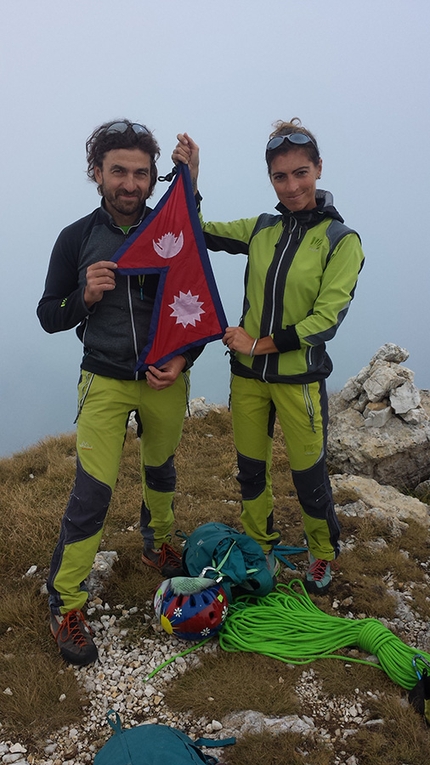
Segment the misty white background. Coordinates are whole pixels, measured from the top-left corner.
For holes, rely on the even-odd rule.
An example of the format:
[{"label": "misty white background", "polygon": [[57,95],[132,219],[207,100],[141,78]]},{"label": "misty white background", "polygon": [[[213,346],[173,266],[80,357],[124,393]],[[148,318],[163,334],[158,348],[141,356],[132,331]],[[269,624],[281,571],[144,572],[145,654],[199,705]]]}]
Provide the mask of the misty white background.
[{"label": "misty white background", "polygon": [[[0,418],[0,456],[14,453],[46,436],[73,430],[81,346],[73,331],[50,336],[42,331],[35,314],[53,244],[61,228],[92,211],[100,202],[94,185],[86,179],[85,140],[95,127],[107,120],[126,117],[152,128],[161,146],[160,175],[171,170],[170,156],[178,132],[188,131],[201,147],[201,189],[205,219],[228,220],[272,210],[276,201],[265,170],[264,149],[273,121],[297,116],[317,135],[324,163],[321,187],[331,190],[345,222],[360,233],[367,260],[348,316],[329,348],[335,367],[328,390],[337,390],[388,340],[409,349],[408,366],[414,370],[418,387],[430,388],[429,349],[429,208],[428,189],[430,130],[429,50],[430,6],[428,0],[216,0],[113,1],[3,0],[0,33],[1,79],[1,141]],[[192,372],[192,397],[204,396],[208,402],[227,403],[230,371],[220,340],[208,346]],[[213,253],[211,260],[229,323],[237,324],[241,310],[244,258]],[[158,183],[153,202],[157,202],[167,185]]]}]

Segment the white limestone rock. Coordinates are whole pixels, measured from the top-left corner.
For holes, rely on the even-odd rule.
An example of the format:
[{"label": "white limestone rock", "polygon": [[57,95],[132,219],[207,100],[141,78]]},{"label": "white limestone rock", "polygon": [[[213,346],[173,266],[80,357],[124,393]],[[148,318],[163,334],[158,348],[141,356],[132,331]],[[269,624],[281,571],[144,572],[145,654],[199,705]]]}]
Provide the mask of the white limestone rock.
[{"label": "white limestone rock", "polygon": [[337,511],[342,512],[343,506],[347,509],[345,514],[355,514],[348,511],[352,503],[358,515],[370,515],[389,520],[405,521],[412,518],[428,528],[430,520],[430,507],[426,504],[413,497],[404,495],[392,486],[380,485],[376,480],[354,475],[337,474],[330,476],[330,480]]},{"label": "white limestone rock", "polygon": [[189,416],[196,417],[205,417],[211,411],[220,412],[220,408],[214,404],[207,404],[205,398],[206,397],[199,397],[192,399],[189,403]]},{"label": "white limestone rock", "polygon": [[389,363],[378,362],[373,366],[370,374],[363,384],[363,388],[372,402],[380,401],[385,397],[393,390],[398,387],[404,385],[406,379],[413,377],[413,373],[405,368],[401,368],[397,365],[394,366]]},{"label": "white limestone rock", "polygon": [[364,413],[364,423],[365,427],[373,427],[380,428],[387,424],[387,423],[392,416],[392,411],[390,406],[375,410],[373,409],[371,410],[367,408]]},{"label": "white limestone rock", "polygon": [[421,425],[430,419],[422,407],[417,407],[416,409],[412,409],[400,415],[401,419],[402,419],[407,423],[411,425]]},{"label": "white limestone rock", "polygon": [[388,484],[400,488],[413,488],[421,481],[430,477],[430,424],[428,420],[418,425],[408,425],[400,417],[392,416],[383,427],[378,428],[365,426],[363,414],[351,408],[330,417],[328,433],[327,460],[330,471],[360,475],[372,478],[383,484]]},{"label": "white limestone rock", "polygon": [[344,401],[349,402],[358,397],[362,391],[362,386],[357,382],[356,378],[352,377],[353,378],[349,378],[339,394]]},{"label": "white limestone rock", "polygon": [[397,414],[406,414],[409,410],[414,409],[419,406],[421,400],[419,390],[413,383],[409,381],[398,387],[390,393],[390,402],[392,407]]},{"label": "white limestone rock", "polygon": [[381,347],[371,359],[370,364],[371,365],[378,361],[401,363],[405,361],[409,358],[409,352],[405,349],[393,343],[386,343]]},{"label": "white limestone rock", "polygon": [[378,350],[367,366],[362,368],[356,377],[350,378],[341,392],[333,395],[329,398],[328,465],[333,472],[362,475],[402,489],[414,489],[418,483],[430,477],[430,391],[421,391],[413,384],[414,372],[399,365],[408,358],[408,351],[392,343],[387,343]]},{"label": "white limestone rock", "polygon": [[362,386],[362,385],[369,375],[371,370],[371,366],[372,365],[368,364],[360,370],[358,374],[352,379],[355,379],[356,383]]},{"label": "white limestone rock", "polygon": [[315,733],[316,729],[312,718],[295,715],[291,715],[280,717],[269,718],[264,716],[263,713],[248,710],[242,712],[232,713],[223,718],[222,722],[223,730],[223,735],[227,737],[233,735],[240,737],[246,734],[256,734],[268,731],[274,735],[285,732],[296,732],[305,736]]}]

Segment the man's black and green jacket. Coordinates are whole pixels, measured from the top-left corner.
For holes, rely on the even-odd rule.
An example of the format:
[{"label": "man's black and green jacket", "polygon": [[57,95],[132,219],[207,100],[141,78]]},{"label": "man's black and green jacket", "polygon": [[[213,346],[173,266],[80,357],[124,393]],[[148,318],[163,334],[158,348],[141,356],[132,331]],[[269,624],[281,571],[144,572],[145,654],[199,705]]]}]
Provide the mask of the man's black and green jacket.
[{"label": "man's black and green jacket", "polygon": [[[50,333],[67,330],[77,326],[76,332],[84,347],[81,369],[116,379],[140,379],[145,377],[145,371],[135,371],[136,363],[147,342],[159,279],[159,274],[147,274],[143,277],[115,274],[116,285],[114,290],[105,292],[101,301],[88,308],[83,297],[86,284],[86,272],[89,265],[101,260],[108,261],[140,223],[151,212],[151,208],[145,206],[140,220],[125,233],[113,220],[105,208],[102,201],[101,206],[88,215],[65,228],[60,234],[53,248],[45,284],[45,289],[36,311],[43,328]],[[185,370],[190,368],[204,348],[198,346],[183,353],[186,363]]]}]

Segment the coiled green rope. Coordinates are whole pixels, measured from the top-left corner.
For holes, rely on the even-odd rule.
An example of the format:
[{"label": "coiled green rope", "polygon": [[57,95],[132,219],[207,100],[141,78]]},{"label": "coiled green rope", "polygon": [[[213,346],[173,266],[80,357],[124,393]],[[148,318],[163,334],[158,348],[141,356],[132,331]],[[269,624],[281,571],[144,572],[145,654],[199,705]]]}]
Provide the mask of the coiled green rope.
[{"label": "coiled green rope", "polygon": [[[223,650],[232,652],[241,651],[259,653],[292,664],[305,664],[321,658],[332,658],[361,663],[382,669],[395,683],[408,690],[417,684],[417,675],[412,659],[419,663],[420,657],[430,662],[430,655],[406,645],[375,618],[356,620],[328,615],[318,609],[309,597],[301,581],[296,579],[287,584],[278,584],[274,591],[264,597],[255,599],[244,595],[230,605],[226,621],[219,635],[219,643]],[[378,657],[379,664],[333,653],[339,649],[353,646]]]}]

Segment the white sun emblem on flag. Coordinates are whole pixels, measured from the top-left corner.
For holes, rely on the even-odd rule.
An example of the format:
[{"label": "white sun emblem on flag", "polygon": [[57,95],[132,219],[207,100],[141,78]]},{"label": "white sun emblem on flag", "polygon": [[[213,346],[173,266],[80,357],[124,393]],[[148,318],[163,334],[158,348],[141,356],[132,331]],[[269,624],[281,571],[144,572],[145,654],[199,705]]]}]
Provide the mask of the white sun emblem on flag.
[{"label": "white sun emblem on flag", "polygon": [[207,627],[206,627],[201,631],[201,635],[204,637],[210,635],[211,630]]},{"label": "white sun emblem on flag", "polygon": [[184,241],[182,230],[177,237],[171,232],[164,234],[157,242],[153,239],[153,247],[156,253],[161,257],[165,259],[169,259],[175,257],[180,252],[183,247]]},{"label": "white sun emblem on flag", "polygon": [[196,325],[196,321],[201,321],[200,315],[206,312],[201,307],[204,303],[198,301],[199,295],[192,295],[190,289],[186,294],[179,290],[179,296],[174,296],[174,302],[168,306],[173,309],[171,316],[176,318],[176,324],[182,324],[184,328],[189,324],[195,327]]},{"label": "white sun emblem on flag", "polygon": [[226,619],[228,611],[228,607],[224,606],[222,613],[222,621],[224,621]]},{"label": "white sun emblem on flag", "polygon": [[182,608],[175,608],[173,614],[177,617],[181,617],[182,613]]}]

